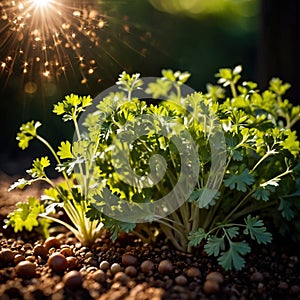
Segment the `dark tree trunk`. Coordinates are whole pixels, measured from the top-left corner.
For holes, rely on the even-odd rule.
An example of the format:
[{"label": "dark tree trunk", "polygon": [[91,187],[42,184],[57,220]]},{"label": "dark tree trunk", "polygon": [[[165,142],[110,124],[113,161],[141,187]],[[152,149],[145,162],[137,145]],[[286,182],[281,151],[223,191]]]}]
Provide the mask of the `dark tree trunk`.
[{"label": "dark tree trunk", "polygon": [[262,87],[266,88],[270,79],[273,77],[279,77],[284,81],[293,84],[287,95],[292,103],[300,105],[300,0],[261,0],[262,9],[261,10],[261,31],[259,52],[258,73],[258,79]]}]

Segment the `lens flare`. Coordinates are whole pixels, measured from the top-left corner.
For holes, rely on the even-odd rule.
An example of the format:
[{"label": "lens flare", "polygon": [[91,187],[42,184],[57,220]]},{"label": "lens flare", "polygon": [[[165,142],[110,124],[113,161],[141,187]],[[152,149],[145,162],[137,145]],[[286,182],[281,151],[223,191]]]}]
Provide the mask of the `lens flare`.
[{"label": "lens flare", "polygon": [[34,5],[38,6],[39,7],[44,7],[48,6],[48,4],[52,1],[50,0],[33,0]]},{"label": "lens flare", "polygon": [[[82,0],[5,0],[0,2],[0,76],[6,78],[6,84],[12,76],[23,75],[22,82],[53,82],[60,83],[63,79],[69,81],[77,80],[85,85],[92,80],[97,82],[101,81],[102,72],[104,68],[109,69],[114,62],[124,69],[120,61],[126,47],[130,50],[130,40],[133,35],[127,22],[119,19],[115,21],[107,12],[108,8],[102,10],[103,4],[94,4],[98,1]],[[132,47],[131,51],[138,52]]]}]

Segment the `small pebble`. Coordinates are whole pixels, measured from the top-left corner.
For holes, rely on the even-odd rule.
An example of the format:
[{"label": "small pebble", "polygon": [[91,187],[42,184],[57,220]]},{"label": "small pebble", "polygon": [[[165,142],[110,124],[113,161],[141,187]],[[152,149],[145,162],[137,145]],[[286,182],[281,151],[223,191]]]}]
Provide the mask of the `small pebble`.
[{"label": "small pebble", "polygon": [[99,266],[100,269],[104,271],[108,270],[110,267],[110,263],[107,261],[102,261]]},{"label": "small pebble", "polygon": [[59,272],[63,272],[67,269],[68,265],[66,258],[61,254],[59,253],[54,253],[49,257],[48,262],[49,267],[54,271]]},{"label": "small pebble", "polygon": [[283,290],[288,289],[288,283],[283,281],[281,281],[278,286],[279,289],[285,289]]},{"label": "small pebble", "polygon": [[46,239],[44,243],[44,245],[48,251],[51,248],[56,248],[56,249],[60,248],[61,243],[60,242],[57,238],[53,237],[50,237]]},{"label": "small pebble", "polygon": [[36,267],[34,263],[27,261],[20,261],[22,262],[18,263],[16,267],[15,266],[16,274],[17,276],[22,278],[26,278],[26,279],[34,277],[36,274]]},{"label": "small pebble", "polygon": [[121,271],[122,269],[122,267],[117,263],[113,263],[110,268],[110,269],[113,275],[114,274],[115,274]]},{"label": "small pebble", "polygon": [[72,256],[73,254],[72,249],[68,247],[64,247],[66,248],[62,248],[60,251],[60,253],[66,257]]},{"label": "small pebble", "polygon": [[136,266],[137,264],[137,258],[135,256],[128,254],[123,254],[122,257],[122,263],[125,267],[128,266]]},{"label": "small pebble", "polygon": [[142,263],[140,267],[143,273],[147,274],[151,272],[155,269],[154,263],[150,260],[147,260],[143,262]]},{"label": "small pebble", "polygon": [[199,269],[195,267],[192,267],[188,269],[186,273],[188,277],[192,278],[197,277],[201,277],[201,273]]},{"label": "small pebble", "polygon": [[160,262],[158,266],[158,271],[162,274],[166,275],[172,273],[173,271],[173,267],[172,263],[168,260],[164,260]]},{"label": "small pebble", "polygon": [[125,268],[125,271],[126,275],[131,276],[129,277],[133,277],[136,276],[138,272],[136,268],[133,266],[129,266]]},{"label": "small pebble", "polygon": [[97,282],[100,283],[104,283],[106,280],[106,275],[104,271],[102,270],[98,270],[96,271],[92,274],[92,278]]},{"label": "small pebble", "polygon": [[255,272],[250,276],[250,280],[254,282],[262,282],[264,279],[264,275],[260,272]]},{"label": "small pebble", "polygon": [[46,258],[48,254],[48,251],[46,247],[42,245],[38,244],[40,245],[36,245],[33,250],[33,255],[35,256],[39,256],[43,258]]},{"label": "small pebble", "polygon": [[24,256],[20,254],[16,254],[14,258],[14,264],[16,265],[20,262],[25,260],[25,257]]},{"label": "small pebble", "polygon": [[72,270],[64,275],[63,280],[65,286],[71,288],[79,288],[81,287],[83,282],[83,278],[80,272],[76,271],[77,270]]},{"label": "small pebble", "polygon": [[219,272],[211,272],[207,274],[206,279],[207,280],[214,280],[220,284],[222,284],[224,282],[224,278],[222,274]]},{"label": "small pebble", "polygon": [[180,275],[175,278],[175,283],[180,286],[183,286],[187,284],[187,279],[184,275]]},{"label": "small pebble", "polygon": [[298,285],[292,285],[290,289],[290,293],[293,295],[300,293],[300,286]]},{"label": "small pebble", "polygon": [[4,249],[1,250],[0,255],[0,262],[7,263],[13,262],[14,260],[14,254],[12,250],[4,248]]},{"label": "small pebble", "polygon": [[69,257],[66,257],[67,265],[67,267],[70,271],[71,270],[77,267],[77,258],[72,256],[67,256]]},{"label": "small pebble", "polygon": [[214,280],[207,280],[204,282],[203,289],[206,294],[215,294],[219,292],[220,291],[220,287],[218,282]]},{"label": "small pebble", "polygon": [[121,284],[126,285],[127,285],[127,284],[129,281],[129,277],[123,272],[117,272],[114,277],[114,281],[120,282]]}]

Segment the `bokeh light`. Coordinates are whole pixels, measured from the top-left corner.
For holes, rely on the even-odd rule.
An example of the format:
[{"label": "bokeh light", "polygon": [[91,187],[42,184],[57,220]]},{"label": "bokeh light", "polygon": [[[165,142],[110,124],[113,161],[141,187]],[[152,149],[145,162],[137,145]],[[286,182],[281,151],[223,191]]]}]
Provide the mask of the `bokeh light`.
[{"label": "bokeh light", "polygon": [[[61,0],[5,0],[0,2],[0,75],[7,83],[12,76],[18,76],[22,74],[22,83],[33,82],[38,83],[57,82],[63,78],[68,79],[72,73],[80,74],[80,84],[87,84],[91,78],[101,81],[101,75],[97,71],[103,62],[103,56],[108,56],[117,61],[108,49],[114,33],[110,28],[109,34],[107,29],[111,18],[104,13],[97,1]],[[119,28],[125,33],[129,33],[129,26],[120,24]]]}]

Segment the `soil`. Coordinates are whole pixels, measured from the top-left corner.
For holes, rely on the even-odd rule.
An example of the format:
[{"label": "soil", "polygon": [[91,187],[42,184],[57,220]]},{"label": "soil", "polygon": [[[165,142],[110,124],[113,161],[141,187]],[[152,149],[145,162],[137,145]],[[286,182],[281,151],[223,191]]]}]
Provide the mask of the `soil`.
[{"label": "soil", "polygon": [[0,299],[45,299],[58,300],[62,299],[133,300],[161,300],[176,299],[180,300],[211,299],[300,299],[300,258],[299,245],[286,237],[278,236],[274,231],[274,239],[271,245],[255,245],[251,254],[246,257],[246,267],[241,271],[226,272],[218,265],[216,260],[202,252],[197,255],[188,254],[178,251],[166,241],[160,240],[153,244],[145,244],[132,234],[121,234],[115,244],[111,242],[106,231],[90,248],[82,246],[71,233],[60,227],[52,226],[51,231],[51,238],[45,241],[42,237],[33,232],[14,233],[10,228],[3,229],[5,216],[14,208],[16,202],[24,200],[28,195],[40,196],[43,186],[34,186],[24,192],[19,191],[7,192],[8,187],[16,179],[1,173],[0,181]]}]

